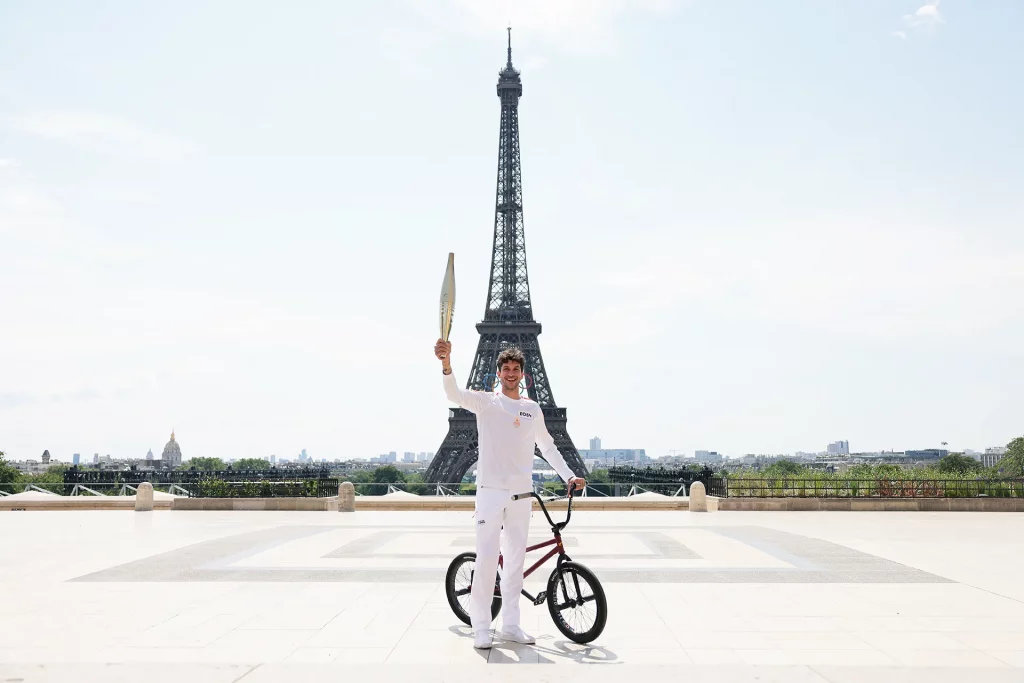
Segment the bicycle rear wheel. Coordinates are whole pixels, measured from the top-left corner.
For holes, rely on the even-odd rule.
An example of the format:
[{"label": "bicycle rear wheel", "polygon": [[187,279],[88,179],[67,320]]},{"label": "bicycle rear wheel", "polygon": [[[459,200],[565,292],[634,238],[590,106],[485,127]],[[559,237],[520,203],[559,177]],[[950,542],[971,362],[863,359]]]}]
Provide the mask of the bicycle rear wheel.
[{"label": "bicycle rear wheel", "polygon": [[605,594],[599,581],[592,571],[580,564],[571,561],[563,563],[552,571],[547,584],[547,601],[550,614],[556,626],[563,635],[576,643],[589,643],[598,637],[606,625],[608,607]]},{"label": "bicycle rear wheel", "polygon": [[[445,586],[448,602],[455,615],[464,623],[471,626],[471,619],[469,614],[472,583],[475,565],[475,552],[466,552],[455,557],[450,564],[446,575]],[[500,578],[496,574],[494,594],[491,605],[491,612],[492,620],[497,616],[501,609],[500,584]]]}]

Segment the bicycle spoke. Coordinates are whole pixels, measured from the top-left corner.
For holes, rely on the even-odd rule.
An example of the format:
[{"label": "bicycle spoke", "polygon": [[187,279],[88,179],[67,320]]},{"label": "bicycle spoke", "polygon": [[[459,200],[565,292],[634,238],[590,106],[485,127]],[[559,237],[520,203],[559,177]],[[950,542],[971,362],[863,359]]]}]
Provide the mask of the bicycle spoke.
[{"label": "bicycle spoke", "polygon": [[471,561],[466,561],[459,569],[456,576],[456,586],[463,586],[455,591],[455,595],[464,611],[468,612],[470,607],[470,599],[466,597],[471,594],[473,576],[475,569],[475,563]]},{"label": "bicycle spoke", "polygon": [[[560,574],[556,589],[556,594],[551,597],[561,620],[570,630],[576,633],[583,633],[589,631],[597,621],[596,606],[596,596],[591,585],[576,572],[570,570]],[[565,574],[572,574],[567,578]]]}]

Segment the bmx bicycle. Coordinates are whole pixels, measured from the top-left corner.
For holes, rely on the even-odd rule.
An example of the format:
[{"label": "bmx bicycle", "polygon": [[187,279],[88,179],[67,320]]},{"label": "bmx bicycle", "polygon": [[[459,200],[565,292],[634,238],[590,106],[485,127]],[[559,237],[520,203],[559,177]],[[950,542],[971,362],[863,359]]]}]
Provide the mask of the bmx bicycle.
[{"label": "bmx bicycle", "polygon": [[[605,627],[607,618],[607,600],[600,582],[590,569],[570,559],[562,544],[561,534],[571,518],[573,493],[569,490],[566,520],[557,523],[553,521],[542,498],[535,492],[512,495],[514,501],[533,496],[538,502],[552,530],[553,539],[526,548],[527,553],[550,546],[555,546],[539,560],[523,572],[526,578],[553,556],[558,555],[556,566],[548,577],[546,589],[535,597],[524,589],[521,593],[537,607],[547,601],[550,616],[561,633],[576,643],[589,643],[598,637]],[[464,623],[470,626],[469,605],[476,556],[476,552],[465,552],[455,557],[448,567],[445,583],[447,599],[454,613]],[[498,567],[491,607],[492,620],[497,616],[501,609],[500,576],[503,560],[499,554]]]}]

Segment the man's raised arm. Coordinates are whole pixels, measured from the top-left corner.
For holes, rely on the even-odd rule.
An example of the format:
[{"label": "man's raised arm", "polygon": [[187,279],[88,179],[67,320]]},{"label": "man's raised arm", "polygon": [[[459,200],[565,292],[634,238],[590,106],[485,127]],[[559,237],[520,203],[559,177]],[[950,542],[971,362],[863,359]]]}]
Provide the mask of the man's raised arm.
[{"label": "man's raised arm", "polygon": [[488,406],[492,397],[489,393],[461,389],[457,383],[450,365],[451,343],[439,339],[435,347],[435,355],[441,360],[443,369],[443,384],[446,396],[452,402],[459,406],[478,414]]}]

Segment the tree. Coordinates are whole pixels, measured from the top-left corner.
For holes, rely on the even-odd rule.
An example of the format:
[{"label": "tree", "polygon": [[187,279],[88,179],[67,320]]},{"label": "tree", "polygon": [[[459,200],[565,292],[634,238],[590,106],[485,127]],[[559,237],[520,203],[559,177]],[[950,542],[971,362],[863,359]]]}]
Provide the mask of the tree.
[{"label": "tree", "polygon": [[415,473],[411,473],[405,477],[406,486],[404,490],[417,495],[424,495],[432,491],[432,487],[424,482],[425,481],[423,475]]},{"label": "tree", "polygon": [[271,464],[268,460],[261,458],[243,458],[232,464],[231,469],[239,471],[267,470],[271,469]]},{"label": "tree", "polygon": [[5,453],[0,450],[0,485],[7,484],[12,484],[17,482],[21,479],[21,474],[19,470],[5,461]]},{"label": "tree", "polygon": [[189,470],[194,469],[202,471],[221,471],[226,469],[226,465],[221,458],[213,457],[193,457],[188,461],[179,466],[178,470]]},{"label": "tree", "polygon": [[964,475],[978,472],[983,469],[983,465],[978,461],[970,457],[955,453],[952,453],[939,459],[938,470],[941,474],[951,474]]},{"label": "tree", "polygon": [[1005,476],[1018,477],[1024,477],[1024,437],[1018,437],[1009,442],[1006,454],[997,462],[996,466],[1001,473]]},{"label": "tree", "polygon": [[391,465],[387,465],[378,468],[373,472],[372,481],[382,485],[370,487],[370,495],[383,495],[388,493],[386,484],[405,483],[405,477],[403,473],[395,467]]},{"label": "tree", "polygon": [[371,482],[373,478],[373,474],[369,471],[365,470],[359,470],[349,474],[344,478],[346,479],[354,484],[365,483]]},{"label": "tree", "polygon": [[765,477],[770,478],[783,478],[806,473],[806,468],[798,463],[788,460],[779,460],[764,470]]}]

